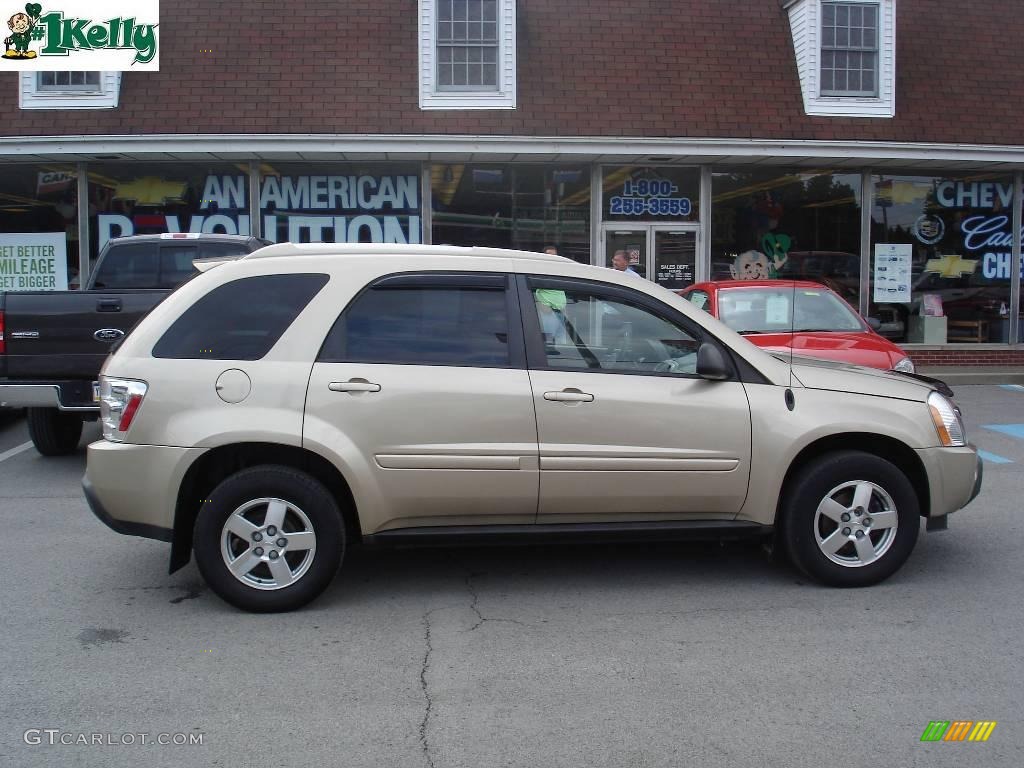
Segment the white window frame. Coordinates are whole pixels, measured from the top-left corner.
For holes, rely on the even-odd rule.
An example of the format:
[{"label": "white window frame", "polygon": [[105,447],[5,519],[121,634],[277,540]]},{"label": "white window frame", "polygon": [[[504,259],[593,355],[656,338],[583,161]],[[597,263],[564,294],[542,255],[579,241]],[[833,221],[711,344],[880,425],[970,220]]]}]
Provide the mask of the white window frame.
[{"label": "white window frame", "polygon": [[516,109],[516,0],[498,0],[498,51],[497,60],[498,88],[476,90],[463,88],[455,89],[439,89],[437,83],[437,0],[418,0],[419,48],[419,107],[424,110]]},{"label": "white window frame", "polygon": [[19,107],[24,110],[37,109],[110,109],[118,107],[121,76],[121,72],[101,72],[99,87],[93,90],[82,86],[71,86],[67,88],[39,87],[39,71],[19,72]]},{"label": "white window frame", "polygon": [[878,32],[877,95],[824,95],[820,87],[823,4],[826,0],[788,0],[785,7],[789,15],[794,50],[806,115],[817,116],[891,118],[895,116],[896,59],[895,54],[896,22],[896,0],[849,0],[856,3],[877,5]]}]

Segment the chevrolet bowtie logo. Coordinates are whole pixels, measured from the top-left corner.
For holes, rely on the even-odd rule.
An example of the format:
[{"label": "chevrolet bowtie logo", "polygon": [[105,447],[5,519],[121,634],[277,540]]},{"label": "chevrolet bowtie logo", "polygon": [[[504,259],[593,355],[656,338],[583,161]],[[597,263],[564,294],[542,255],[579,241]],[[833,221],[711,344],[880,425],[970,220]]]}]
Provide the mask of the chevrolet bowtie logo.
[{"label": "chevrolet bowtie logo", "polygon": [[974,273],[979,260],[970,260],[954,254],[955,255],[946,255],[936,259],[929,259],[926,264],[924,271],[937,273],[942,277],[953,278],[960,277],[965,274],[969,275]]},{"label": "chevrolet bowtie logo", "polygon": [[132,200],[138,205],[161,205],[170,200],[182,200],[187,191],[187,183],[167,181],[151,176],[129,181],[118,185],[113,199]]}]

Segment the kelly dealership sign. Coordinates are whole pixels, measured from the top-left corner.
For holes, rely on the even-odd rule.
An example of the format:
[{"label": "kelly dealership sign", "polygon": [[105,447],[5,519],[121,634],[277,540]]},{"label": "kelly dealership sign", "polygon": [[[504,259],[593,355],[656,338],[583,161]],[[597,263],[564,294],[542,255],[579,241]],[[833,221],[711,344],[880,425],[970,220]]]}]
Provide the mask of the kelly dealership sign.
[{"label": "kelly dealership sign", "polygon": [[157,71],[159,67],[159,0],[55,0],[53,5],[30,2],[20,6],[10,0],[0,0],[0,17],[6,25],[5,47],[0,59],[0,71]]},{"label": "kelly dealership sign", "polygon": [[[421,215],[420,176],[410,175],[327,175],[271,176],[262,178],[260,194],[263,236],[271,241],[421,243]],[[97,216],[100,248],[111,238],[136,234],[137,225],[172,232],[250,234],[252,229],[247,197],[248,177],[241,175],[206,176],[198,213],[186,215],[147,212],[134,215],[104,213]],[[174,207],[172,200],[160,207]]]},{"label": "kelly dealership sign", "polygon": [[0,234],[0,291],[67,290],[66,234],[62,232],[54,233],[10,233]]}]

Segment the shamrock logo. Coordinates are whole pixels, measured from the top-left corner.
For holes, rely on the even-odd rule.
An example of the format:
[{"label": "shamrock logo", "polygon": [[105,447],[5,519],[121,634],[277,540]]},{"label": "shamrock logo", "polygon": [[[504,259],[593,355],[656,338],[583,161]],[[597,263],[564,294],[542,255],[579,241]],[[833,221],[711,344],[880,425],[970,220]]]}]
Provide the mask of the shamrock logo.
[{"label": "shamrock logo", "polygon": [[28,16],[34,20],[38,20],[41,14],[42,8],[41,4],[35,3],[28,3],[25,7],[26,12]]}]

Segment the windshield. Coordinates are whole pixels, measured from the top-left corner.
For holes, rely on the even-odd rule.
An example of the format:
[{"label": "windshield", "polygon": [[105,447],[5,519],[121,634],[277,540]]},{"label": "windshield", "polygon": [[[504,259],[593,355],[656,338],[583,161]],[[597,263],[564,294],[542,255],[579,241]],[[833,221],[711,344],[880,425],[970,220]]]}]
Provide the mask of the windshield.
[{"label": "windshield", "polygon": [[865,327],[859,316],[842,300],[825,288],[794,288],[781,286],[769,288],[737,288],[721,290],[718,295],[718,312],[720,320],[738,333],[776,333],[818,331],[863,331]]}]

